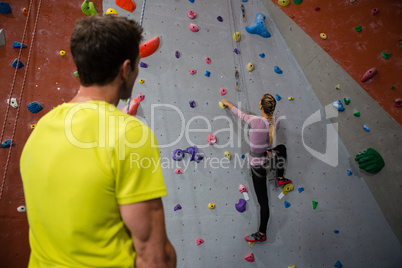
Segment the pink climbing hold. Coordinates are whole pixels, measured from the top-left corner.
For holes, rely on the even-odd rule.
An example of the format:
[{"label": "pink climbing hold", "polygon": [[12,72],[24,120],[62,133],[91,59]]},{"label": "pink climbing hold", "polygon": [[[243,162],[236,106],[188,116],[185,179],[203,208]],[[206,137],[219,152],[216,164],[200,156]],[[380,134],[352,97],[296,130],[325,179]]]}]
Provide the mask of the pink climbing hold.
[{"label": "pink climbing hold", "polygon": [[190,11],[187,12],[187,16],[191,19],[195,19],[196,15],[196,13],[195,12],[190,10]]},{"label": "pink climbing hold", "polygon": [[241,193],[248,192],[246,188],[246,187],[241,184],[240,183],[239,190]]},{"label": "pink climbing hold", "polygon": [[402,107],[402,99],[400,98],[396,98],[398,99],[395,99],[394,103],[395,107]]},{"label": "pink climbing hold", "polygon": [[197,245],[198,246],[203,243],[204,243],[204,240],[200,238],[199,237],[196,241]]},{"label": "pink climbing hold", "polygon": [[207,138],[209,144],[212,145],[216,143],[217,141],[216,136],[214,134],[210,134]]},{"label": "pink climbing hold", "polygon": [[254,255],[255,254],[251,253],[245,257],[245,260],[249,262],[254,262],[255,260]]},{"label": "pink climbing hold", "polygon": [[226,89],[222,88],[221,88],[220,92],[222,96],[226,94]]},{"label": "pink climbing hold", "polygon": [[317,7],[313,10],[317,11],[320,11],[320,7]]},{"label": "pink climbing hold", "polygon": [[371,12],[372,15],[374,15],[378,14],[379,10],[378,8],[373,8]]},{"label": "pink climbing hold", "polygon": [[137,99],[141,102],[145,99],[145,95],[144,95],[140,93],[139,93],[137,97]]},{"label": "pink climbing hold", "polygon": [[178,174],[182,174],[183,172],[183,170],[178,168],[178,169],[175,170],[175,173]]},{"label": "pink climbing hold", "polygon": [[206,57],[206,59],[205,60],[207,64],[210,64],[211,62],[211,58],[210,57]]},{"label": "pink climbing hold", "polygon": [[190,23],[189,25],[189,29],[193,32],[198,32],[199,30],[198,26],[194,25],[196,24]]},{"label": "pink climbing hold", "polygon": [[366,82],[368,80],[377,73],[377,69],[374,67],[370,69],[363,75],[362,79],[361,77],[361,82]]},{"label": "pink climbing hold", "polygon": [[189,71],[191,75],[193,75],[197,73],[198,72],[194,69],[190,69]]}]

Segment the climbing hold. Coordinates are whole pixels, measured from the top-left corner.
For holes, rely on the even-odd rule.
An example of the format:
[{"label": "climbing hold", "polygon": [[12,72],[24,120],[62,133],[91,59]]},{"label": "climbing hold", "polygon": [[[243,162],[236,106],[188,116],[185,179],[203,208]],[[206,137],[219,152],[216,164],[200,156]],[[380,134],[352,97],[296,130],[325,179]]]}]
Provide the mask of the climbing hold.
[{"label": "climbing hold", "polygon": [[203,160],[204,156],[198,153],[196,153],[194,157],[194,161],[197,163],[201,162]]},{"label": "climbing hold", "polygon": [[211,62],[211,58],[210,57],[206,57],[205,60],[207,64],[210,64]]},{"label": "climbing hold", "polygon": [[145,68],[149,67],[148,66],[146,63],[142,62],[140,62],[140,67]]},{"label": "climbing hold", "polygon": [[378,8],[374,8],[371,10],[371,14],[374,15],[378,14],[379,10]]},{"label": "climbing hold", "polygon": [[327,40],[327,35],[325,33],[321,33],[320,36],[321,38],[325,40],[326,38]]},{"label": "climbing hold", "polygon": [[216,136],[213,134],[209,134],[207,138],[208,143],[211,145],[215,144],[217,141]]},{"label": "climbing hold", "polygon": [[255,261],[254,254],[252,253],[248,254],[250,255],[245,256],[245,260],[249,262],[254,262]]},{"label": "climbing hold", "polygon": [[223,18],[220,16],[218,16],[217,19],[218,21],[223,22]]},{"label": "climbing hold", "polygon": [[368,172],[372,173],[376,173],[380,171],[385,165],[384,159],[382,157],[376,150],[372,148],[369,148],[365,150],[358,153],[355,158],[355,161],[358,161],[359,165],[359,168],[363,169]]},{"label": "climbing hold", "polygon": [[242,2],[248,2],[248,0],[242,0]]},{"label": "climbing hold", "polygon": [[241,40],[241,36],[240,32],[235,32],[233,36],[234,41],[239,42]]},{"label": "climbing hold", "polygon": [[26,207],[24,206],[19,206],[17,209],[18,212],[25,212],[26,211]]},{"label": "climbing hold", "polygon": [[353,175],[352,171],[348,170],[347,169],[347,174],[348,176],[352,176]]},{"label": "climbing hold", "polygon": [[5,45],[5,41],[4,30],[2,29],[0,29],[0,46],[1,46]]},{"label": "climbing hold", "polygon": [[395,86],[391,86],[390,89],[394,90],[395,88]]},{"label": "climbing hold", "polygon": [[290,96],[289,98],[288,96],[288,100],[292,101],[293,99],[294,101],[294,97]]},{"label": "climbing hold", "polygon": [[265,58],[265,54],[263,53],[262,53],[258,55],[262,58]]},{"label": "climbing hold", "polygon": [[40,103],[35,101],[36,102],[33,102],[27,105],[28,110],[32,113],[37,113],[43,109],[43,108]]},{"label": "climbing hold", "polygon": [[221,88],[220,93],[222,96],[226,94],[226,90],[223,88]]},{"label": "climbing hold", "polygon": [[225,105],[221,102],[219,102],[219,105],[221,109],[225,109],[228,107]]},{"label": "climbing hold", "polygon": [[215,208],[215,204],[211,203],[209,203],[208,206],[208,208],[213,209]]},{"label": "climbing hold", "polygon": [[10,98],[12,99],[7,99],[7,102],[11,107],[16,108],[18,107],[17,99],[15,98]]},{"label": "climbing hold", "polygon": [[271,36],[267,29],[264,21],[266,16],[261,13],[257,13],[255,19],[254,24],[251,26],[246,26],[245,28],[248,33],[252,34],[256,34],[261,36],[262,37],[267,38]]},{"label": "climbing hold", "polygon": [[24,15],[28,15],[28,11],[27,8],[23,8],[23,10],[22,11]]},{"label": "climbing hold", "polygon": [[81,6],[81,8],[82,12],[86,15],[93,15],[98,14],[98,13],[95,7],[93,2],[89,2],[89,0],[84,0]]},{"label": "climbing hold", "polygon": [[196,15],[196,13],[195,12],[190,10],[190,11],[187,12],[187,16],[191,19],[195,19]]},{"label": "climbing hold", "polygon": [[354,116],[359,117],[360,117],[360,113],[361,112],[357,111],[353,113]]},{"label": "climbing hold", "polygon": [[339,231],[335,229],[333,232],[336,234],[340,233],[339,232]]},{"label": "climbing hold", "polygon": [[60,56],[65,56],[66,54],[67,53],[63,50],[62,50],[59,52]]},{"label": "climbing hold", "polygon": [[288,266],[288,268],[296,268],[296,266],[294,265],[292,266]]},{"label": "climbing hold", "polygon": [[362,28],[362,26],[358,25],[360,26],[356,26],[355,29],[357,32],[361,32]]},{"label": "climbing hold", "polygon": [[27,46],[26,45],[19,42],[13,42],[13,48],[21,48],[22,45],[22,48],[27,48]]},{"label": "climbing hold", "polygon": [[193,108],[197,105],[196,104],[194,100],[190,100],[189,103],[190,107]]},{"label": "climbing hold", "polygon": [[300,187],[299,186],[298,191],[300,194],[303,190],[304,192],[304,187]]},{"label": "climbing hold", "polygon": [[32,130],[36,128],[36,124],[32,124],[31,126],[30,124],[30,127]]},{"label": "climbing hold", "polygon": [[320,7],[317,7],[313,10],[317,11],[320,11]]},{"label": "climbing hold", "polygon": [[175,51],[175,57],[178,58],[180,57],[180,52],[179,51]]},{"label": "climbing hold", "polygon": [[19,69],[25,66],[24,65],[21,61],[18,61],[17,57],[12,64],[12,67]]},{"label": "climbing hold", "polygon": [[197,245],[198,246],[203,243],[204,243],[204,240],[200,238],[199,237],[196,241]]},{"label": "climbing hold", "polygon": [[242,153],[241,158],[244,159],[245,157],[244,153],[243,155]]},{"label": "climbing hold", "polygon": [[183,150],[179,149],[177,149],[173,151],[172,154],[172,159],[176,161],[180,161],[183,160],[184,156],[184,154]]},{"label": "climbing hold", "polygon": [[316,201],[312,201],[313,209],[315,210],[318,204],[318,202]]},{"label": "climbing hold", "polygon": [[199,30],[199,29],[195,24],[191,23],[189,25],[189,29],[193,32],[198,32]]},{"label": "climbing hold", "polygon": [[181,169],[176,169],[175,172],[177,174],[182,174],[183,172],[183,170]]},{"label": "climbing hold", "polygon": [[304,1],[302,0],[293,0],[293,3],[296,5],[298,5],[302,3]]},{"label": "climbing hold", "polygon": [[207,71],[207,69],[204,75],[208,77],[210,77],[210,73],[211,75],[210,71]]},{"label": "climbing hold", "polygon": [[283,72],[278,66],[274,66],[274,72],[278,74],[282,74]]},{"label": "climbing hold", "polygon": [[393,53],[387,53],[383,51],[382,50],[382,55],[385,60],[388,60],[392,54]]},{"label": "climbing hold", "polygon": [[189,72],[192,76],[193,75],[197,73],[198,72],[194,69],[190,69]]},{"label": "climbing hold", "polygon": [[334,264],[334,267],[338,268],[342,268],[342,265],[339,260]]},{"label": "climbing hold", "polygon": [[8,139],[1,143],[1,148],[10,148],[8,147],[13,146],[16,144],[10,139]]},{"label": "climbing hold", "polygon": [[374,67],[370,69],[362,76],[361,81],[362,82],[366,82],[368,80],[377,73],[377,69]]},{"label": "climbing hold", "polygon": [[336,88],[338,91],[341,87],[339,83],[336,87]]},{"label": "climbing hold", "polygon": [[344,111],[345,109],[343,106],[342,102],[339,100],[335,100],[337,101],[333,101],[332,104],[338,111]]},{"label": "climbing hold", "polygon": [[288,201],[284,201],[284,204],[286,208],[289,208],[290,207],[290,203]]},{"label": "climbing hold", "polygon": [[345,104],[348,105],[350,104],[351,100],[349,98],[345,97],[344,100]]},{"label": "climbing hold", "polygon": [[290,4],[290,1],[288,0],[279,0],[278,3],[280,6],[285,7]]},{"label": "climbing hold", "polygon": [[248,192],[245,186],[241,184],[239,186],[239,191],[242,193],[246,192],[247,193]]},{"label": "climbing hold", "polygon": [[180,204],[178,204],[174,207],[174,211],[181,210],[182,208]]},{"label": "climbing hold", "polygon": [[8,14],[12,13],[11,9],[8,3],[6,2],[0,2],[0,13],[4,14]]},{"label": "climbing hold", "polygon": [[136,6],[135,2],[131,0],[115,0],[116,5],[123,9],[128,10],[126,11],[133,12],[135,10]]},{"label": "climbing hold", "polygon": [[290,190],[291,192],[294,188],[293,184],[289,183],[285,185],[282,190],[282,192],[285,196]]},{"label": "climbing hold", "polygon": [[236,47],[234,50],[234,54],[235,53],[238,55],[240,53]]},{"label": "climbing hold", "polygon": [[79,77],[79,75],[78,71],[75,71],[73,74],[74,76]]},{"label": "climbing hold", "polygon": [[281,99],[281,97],[277,94],[276,93],[275,97],[277,101],[280,101]]},{"label": "climbing hold", "polygon": [[194,0],[188,0],[192,3],[194,3]]},{"label": "climbing hold", "polygon": [[198,152],[198,148],[194,145],[195,146],[191,146],[187,148],[187,149],[182,152],[187,153],[191,155],[190,160],[191,161],[195,161],[196,155]]},{"label": "climbing hold", "polygon": [[248,245],[251,247],[256,243],[254,242],[248,242]]},{"label": "climbing hold", "polygon": [[224,155],[226,156],[229,161],[231,158],[231,154],[227,151],[225,151]]},{"label": "climbing hold", "polygon": [[246,210],[246,202],[247,204],[246,200],[242,199],[239,199],[239,201],[236,205],[235,203],[235,207],[237,211],[242,213],[243,212]]},{"label": "climbing hold", "polygon": [[107,8],[106,14],[109,15],[118,15],[117,11],[115,9],[111,8],[109,8],[108,10]]},{"label": "climbing hold", "polygon": [[139,82],[141,84],[142,84],[146,81],[144,79],[140,79]]},{"label": "climbing hold", "polygon": [[160,43],[160,39],[159,36],[157,36],[152,39],[147,41],[144,43],[140,45],[140,57],[143,58],[147,57],[153,54],[158,48]]},{"label": "climbing hold", "polygon": [[402,99],[400,98],[398,98],[394,100],[394,106],[397,107],[402,107]]},{"label": "climbing hold", "polygon": [[368,126],[364,124],[363,127],[364,130],[368,132],[370,132],[370,130]]},{"label": "climbing hold", "polygon": [[247,70],[250,72],[252,72],[254,69],[254,64],[251,62],[249,62],[247,66]]}]

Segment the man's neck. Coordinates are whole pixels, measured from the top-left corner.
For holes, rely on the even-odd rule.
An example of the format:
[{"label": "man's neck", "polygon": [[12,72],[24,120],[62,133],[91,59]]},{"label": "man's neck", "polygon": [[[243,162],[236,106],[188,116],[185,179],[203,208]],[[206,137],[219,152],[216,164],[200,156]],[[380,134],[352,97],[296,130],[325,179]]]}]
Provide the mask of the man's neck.
[{"label": "man's neck", "polygon": [[86,87],[81,85],[77,93],[73,99],[69,102],[75,103],[79,102],[94,101],[104,101],[113,105],[116,106],[118,105],[119,99],[118,89],[114,86],[111,83],[110,85],[100,86],[95,85]]}]

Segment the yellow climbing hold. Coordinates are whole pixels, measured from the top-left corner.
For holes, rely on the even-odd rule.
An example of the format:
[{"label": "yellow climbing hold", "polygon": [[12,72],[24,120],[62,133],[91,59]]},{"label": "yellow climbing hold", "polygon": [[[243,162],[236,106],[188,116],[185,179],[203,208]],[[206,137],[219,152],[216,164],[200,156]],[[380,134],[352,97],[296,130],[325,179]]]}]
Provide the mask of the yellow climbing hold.
[{"label": "yellow climbing hold", "polygon": [[326,38],[327,40],[327,35],[325,33],[321,33],[320,36],[321,38],[325,40]]},{"label": "yellow climbing hold", "polygon": [[118,15],[117,11],[115,9],[111,8],[109,8],[108,10],[107,8],[106,14],[109,15]]},{"label": "yellow climbing hold", "polygon": [[282,193],[286,195],[288,192],[294,190],[294,188],[293,184],[289,183],[290,184],[287,184],[283,187],[282,192]]},{"label": "yellow climbing hold", "polygon": [[225,109],[228,107],[225,105],[221,102],[219,102],[219,105],[221,109]]},{"label": "yellow climbing hold", "polygon": [[252,247],[255,243],[256,242],[248,242],[249,246]]},{"label": "yellow climbing hold", "polygon": [[293,266],[288,266],[288,268],[296,268],[294,264]]},{"label": "yellow climbing hold", "polygon": [[224,155],[226,156],[229,161],[231,159],[231,155],[230,152],[226,151],[225,151]]},{"label": "yellow climbing hold", "polygon": [[234,41],[239,42],[241,38],[241,36],[240,32],[235,32],[233,36]]},{"label": "yellow climbing hold", "polygon": [[292,101],[293,99],[294,101],[294,97],[290,96],[289,98],[288,96],[288,100]]},{"label": "yellow climbing hold", "polygon": [[143,84],[145,82],[144,79],[140,79],[139,82],[141,84]]},{"label": "yellow climbing hold", "polygon": [[208,206],[210,209],[214,209],[215,208],[215,204],[211,203],[209,203]]},{"label": "yellow climbing hold", "polygon": [[288,5],[289,5],[290,1],[288,0],[279,0],[278,3],[280,6],[284,7]]},{"label": "yellow climbing hold", "polygon": [[32,130],[36,128],[36,124],[32,124],[30,127]]},{"label": "yellow climbing hold", "polygon": [[252,72],[254,69],[254,64],[251,62],[249,62],[247,66],[247,70],[250,72]]},{"label": "yellow climbing hold", "polygon": [[341,88],[339,83],[336,87],[337,91],[338,90]]},{"label": "yellow climbing hold", "polygon": [[60,56],[65,56],[66,55],[66,51],[62,50],[59,52]]}]

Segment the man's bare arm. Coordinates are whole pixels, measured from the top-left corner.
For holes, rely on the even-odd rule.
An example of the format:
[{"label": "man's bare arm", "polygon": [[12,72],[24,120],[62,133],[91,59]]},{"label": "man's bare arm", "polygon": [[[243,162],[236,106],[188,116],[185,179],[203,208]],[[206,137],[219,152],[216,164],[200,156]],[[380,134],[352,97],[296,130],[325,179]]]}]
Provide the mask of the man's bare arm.
[{"label": "man's bare arm", "polygon": [[120,206],[121,217],[131,233],[136,254],[135,267],[140,268],[144,267],[149,268],[167,268],[176,267],[176,255],[175,250],[169,240],[166,233],[163,206],[161,199],[159,198],[148,201]]}]

